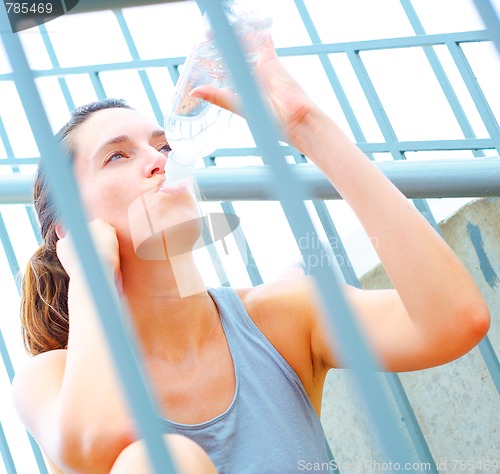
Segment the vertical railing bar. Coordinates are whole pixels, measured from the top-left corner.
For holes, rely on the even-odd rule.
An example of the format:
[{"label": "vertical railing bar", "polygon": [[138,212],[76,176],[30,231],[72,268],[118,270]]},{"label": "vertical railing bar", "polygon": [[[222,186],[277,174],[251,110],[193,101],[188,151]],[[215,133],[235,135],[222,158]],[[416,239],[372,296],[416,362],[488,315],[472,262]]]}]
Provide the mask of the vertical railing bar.
[{"label": "vertical railing bar", "polygon": [[479,346],[480,352],[485,362],[485,364],[492,380],[496,388],[498,393],[500,394],[500,365],[499,361],[488,336],[487,336],[480,342]]},{"label": "vertical railing bar", "polygon": [[149,100],[157,121],[163,127],[163,113],[157,100],[154,91],[147,74],[147,71],[143,70],[139,70],[138,74],[144,89]]},{"label": "vertical railing bar", "polygon": [[11,384],[14,378],[15,373],[11,359],[3,335],[1,328],[0,329],[0,352],[9,381]]},{"label": "vertical railing bar", "polygon": [[[39,25],[39,29],[44,45],[49,57],[53,69],[60,67],[60,65],[48,32],[44,24]],[[69,111],[74,110],[75,104],[71,95],[66,79],[63,77],[58,77],[58,82],[66,102]]]},{"label": "vertical railing bar", "polygon": [[432,454],[419,424],[400,378],[398,373],[385,373],[384,375],[390,390],[399,409],[402,417],[402,421],[407,429],[412,442],[421,463],[426,465],[425,472],[429,472],[439,474]]},{"label": "vertical railing bar", "polygon": [[500,55],[500,22],[497,11],[495,9],[490,0],[474,0],[475,5],[488,31],[488,32],[495,44],[499,55]]},{"label": "vertical railing bar", "polygon": [[[342,242],[331,217],[324,202],[319,200],[312,200],[313,205],[327,236],[330,247],[335,258],[336,258],[335,250],[329,236],[332,236],[340,245],[341,250],[345,255],[345,260],[339,265],[337,261],[335,263],[340,270],[345,281],[352,276],[353,269],[348,267],[347,265],[349,261]],[[301,154],[298,150],[292,147],[292,154],[296,163],[307,163],[305,156]],[[331,459],[336,460],[328,440],[325,434],[325,442],[328,448]],[[340,471],[336,465],[335,473],[340,474]],[[304,268],[304,272],[307,274],[307,268]]]},{"label": "vertical railing bar", "polygon": [[364,65],[359,54],[359,51],[348,51],[347,55],[358,79],[362,87],[374,115],[394,159],[397,160],[404,159],[404,154],[396,147],[397,138],[389,119],[384,109],[379,97]]},{"label": "vertical railing bar", "polygon": [[[266,109],[243,57],[235,35],[228,23],[219,2],[197,0],[205,7],[214,28],[215,38],[233,74],[237,88],[241,95],[249,124],[255,139],[261,150],[264,162],[271,165],[275,179],[273,184],[296,239],[310,234],[315,239],[314,247],[322,248],[304,204],[305,191],[301,183],[290,171],[278,144],[279,134]],[[337,336],[335,341],[345,364],[354,369],[353,374],[360,387],[360,392],[365,401],[387,456],[393,461],[408,462],[411,458],[409,447],[401,435],[397,421],[379,382],[376,372],[378,364],[372,356],[352,316],[346,300],[340,289],[332,268],[320,266],[313,271],[328,318],[335,327]],[[317,255],[316,249],[301,249],[304,256]]]},{"label": "vertical railing bar", "polygon": [[170,63],[167,67],[167,70],[171,78],[173,84],[175,85],[180,76],[180,74],[178,68],[179,65],[173,66]]},{"label": "vertical railing bar", "polygon": [[[365,136],[354,112],[346,95],[342,85],[327,54],[319,54],[318,56],[332,88],[337,98],[357,142],[366,142]],[[303,0],[294,0],[297,9],[310,38],[313,43],[323,44],[321,39],[307,8]],[[373,155],[369,152],[368,157],[373,160]]]},{"label": "vertical railing bar", "polygon": [[[223,286],[227,286],[229,281],[228,277],[223,266],[220,258],[216,248],[214,245],[211,244],[207,246],[211,262],[220,282]],[[205,240],[205,242],[211,242],[210,230],[204,225],[202,231],[202,236]],[[211,161],[210,158],[205,158],[204,162]]]},{"label": "vertical railing bar", "polygon": [[458,43],[448,41],[447,46],[456,64],[470,94],[472,97],[491,138],[495,144],[498,153],[500,154],[500,130],[495,117],[483,93],[471,67],[462,49]]},{"label": "vertical railing bar", "polygon": [[[476,138],[474,131],[449,80],[447,75],[433,47],[424,46],[423,50],[436,77],[454,113],[458,123],[463,133],[465,138]],[[412,27],[417,35],[426,35],[425,30],[410,0],[400,0],[401,4]],[[472,150],[475,157],[485,157],[484,152],[477,150]]]},{"label": "vertical railing bar", "polygon": [[163,441],[161,424],[158,418],[140,366],[134,342],[123,323],[123,310],[117,296],[113,293],[111,281],[106,275],[90,236],[82,204],[78,196],[77,183],[68,163],[62,156],[62,151],[54,138],[24,52],[18,37],[10,31],[5,5],[1,5],[0,29],[8,58],[13,68],[15,80],[21,100],[34,134],[41,156],[51,157],[44,162],[52,196],[61,212],[62,217],[73,237],[75,246],[79,251],[79,256],[87,283],[94,299],[115,366],[140,436],[144,439],[154,471],[158,473],[175,472],[168,450]]},{"label": "vertical railing bar", "polygon": [[[141,82],[151,105],[157,121],[159,124],[163,125],[163,114],[146,71],[142,70],[138,71]],[[112,10],[117,20],[126,43],[133,60],[141,60],[140,56],[129,28],[123,14],[122,10]]]},{"label": "vertical railing bar", "polygon": [[0,213],[0,242],[2,242],[9,266],[17,288],[20,293],[20,281],[19,277],[20,273],[20,269],[18,261],[13,248],[11,240],[9,235],[1,212]]},{"label": "vertical railing bar", "polygon": [[[250,279],[253,286],[256,286],[264,282],[263,280],[246,237],[240,225],[234,231],[235,235],[235,239],[239,250],[240,255],[245,255],[247,259],[247,263],[245,265],[247,273]],[[234,208],[232,202],[222,202],[221,204],[223,209],[225,213],[235,213]],[[241,249],[240,244],[240,240],[236,237],[240,235],[244,243],[244,249]]]},{"label": "vertical railing bar", "polygon": [[[262,283],[263,281],[257,266],[245,235],[240,225],[234,230],[236,245],[237,243],[238,251],[244,263],[246,255],[247,261],[245,264],[246,270],[253,286],[255,286]],[[232,202],[229,201],[225,202],[221,202],[221,206],[225,214],[232,214],[236,215],[233,204]],[[215,159],[212,157],[208,157],[204,159],[205,167],[216,167]],[[236,237],[239,235],[244,243],[244,248],[240,248],[240,239]],[[217,254],[218,261],[220,262],[220,259]]]},{"label": "vertical railing bar", "polygon": [[5,149],[8,158],[10,155],[11,157],[16,158],[10,141],[6,130],[1,115],[0,117],[0,139],[1,139]]},{"label": "vertical railing bar", "polygon": [[[405,155],[396,144],[397,138],[392,126],[373,84],[363,63],[358,51],[349,51],[347,54],[370,105],[384,137],[389,147],[391,154],[395,160],[402,160],[406,159]],[[440,233],[439,227],[433,216],[426,200],[422,199],[413,200],[416,207],[433,227]]]},{"label": "vertical railing bar", "polygon": [[99,71],[95,71],[91,73],[88,73],[97,96],[98,100],[102,100],[106,98],[107,96],[99,76]]},{"label": "vertical railing bar", "polygon": [[[229,286],[229,279],[222,264],[222,262],[216,249],[214,245],[211,244],[206,247],[214,269],[217,275],[219,282],[222,286]],[[209,242],[212,240],[209,229],[203,226],[202,233],[202,238]]]},{"label": "vertical railing bar", "polygon": [[41,244],[43,240],[39,229],[39,224],[33,208],[32,205],[26,205],[25,207],[31,227],[33,231],[38,245],[42,245]]},{"label": "vertical railing bar", "polygon": [[7,473],[8,474],[15,474],[17,473],[9,447],[9,446],[2,426],[0,422],[0,450]]},{"label": "vertical railing bar", "polygon": [[[324,201],[313,199],[312,201],[313,205],[327,236],[329,245],[334,256],[336,251],[334,244],[340,245],[337,248],[340,252],[343,258],[342,262],[339,264],[337,260],[336,263],[342,274],[345,281],[352,285],[357,279],[356,275],[350,263],[350,261],[342,241]],[[307,162],[306,158],[297,150],[293,148],[292,154],[296,163],[298,164]]]}]

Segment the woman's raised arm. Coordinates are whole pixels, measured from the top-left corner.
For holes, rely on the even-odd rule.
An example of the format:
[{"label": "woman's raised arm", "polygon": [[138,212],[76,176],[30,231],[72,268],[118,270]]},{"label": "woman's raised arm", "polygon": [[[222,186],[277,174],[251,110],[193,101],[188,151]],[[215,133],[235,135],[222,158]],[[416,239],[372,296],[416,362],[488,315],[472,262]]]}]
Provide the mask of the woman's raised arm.
[{"label": "woman's raised arm", "polygon": [[[357,311],[363,329],[386,369],[397,371],[413,370],[441,364],[457,358],[467,352],[485,336],[489,326],[489,310],[479,290],[468,271],[446,243],[410,202],[370,161],[348,138],[332,119],[313,103],[280,63],[271,42],[268,42],[257,67],[257,74],[268,103],[280,124],[288,141],[316,164],[356,214],[368,235],[395,289],[365,291],[347,287],[346,295]],[[265,304],[259,305],[255,298],[251,298],[253,306],[280,308],[286,313],[301,307],[305,317],[310,317],[312,330],[312,353],[317,367],[327,368],[339,365],[331,350],[322,319],[318,314],[317,295],[310,281],[294,285],[288,281],[273,284],[270,291],[259,289],[257,293]],[[240,106],[235,102],[236,97],[223,91],[200,87],[193,94],[238,111]]]}]

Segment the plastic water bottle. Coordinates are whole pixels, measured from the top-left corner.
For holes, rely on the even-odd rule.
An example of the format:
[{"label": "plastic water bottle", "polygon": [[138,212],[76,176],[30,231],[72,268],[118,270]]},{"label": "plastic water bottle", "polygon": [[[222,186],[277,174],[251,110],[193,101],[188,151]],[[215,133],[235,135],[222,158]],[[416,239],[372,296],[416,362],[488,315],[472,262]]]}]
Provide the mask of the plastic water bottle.
[{"label": "plastic water bottle", "polygon": [[[202,85],[208,85],[229,90],[234,88],[230,71],[223,59],[222,55],[213,39],[196,45],[187,60],[181,76],[178,81],[174,98],[165,116],[165,133],[172,150],[169,155],[165,169],[166,181],[173,181],[190,175],[196,160],[207,156],[217,148],[220,137],[228,125],[232,113],[201,99],[192,97],[188,94],[196,87]],[[255,0],[226,0],[223,4],[224,10],[245,51],[248,63],[253,68],[269,35],[272,19],[255,10]]]}]

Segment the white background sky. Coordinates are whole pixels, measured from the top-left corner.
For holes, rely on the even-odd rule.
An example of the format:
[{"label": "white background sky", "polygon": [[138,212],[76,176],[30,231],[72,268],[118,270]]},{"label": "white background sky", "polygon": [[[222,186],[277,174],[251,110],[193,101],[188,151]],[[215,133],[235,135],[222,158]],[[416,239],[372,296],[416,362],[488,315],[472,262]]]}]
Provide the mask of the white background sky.
[{"label": "white background sky", "polygon": [[[457,139],[463,136],[422,50],[414,48],[361,54],[399,140]],[[306,4],[324,43],[414,35],[411,27],[398,0],[308,0]],[[46,24],[61,66],[66,67],[90,64],[126,61],[131,58],[112,12],[65,16]],[[195,41],[200,38],[200,15],[194,1],[161,6],[126,9],[124,13],[140,54],[145,59],[186,55]],[[276,278],[299,260],[299,254],[278,203],[235,203],[235,208],[265,281]],[[440,33],[484,29],[471,0],[412,0],[427,33]],[[344,130],[350,134],[347,123],[317,58],[284,58],[284,64],[322,108],[335,118]],[[0,113],[17,157],[36,157],[38,152],[13,84],[0,81]],[[4,253],[0,249],[0,296],[2,303],[0,324],[15,366],[19,367],[25,359],[18,328],[19,299]],[[376,264],[377,259],[356,219],[343,202],[334,201],[328,204],[358,276]],[[489,43],[464,44],[464,50],[493,111],[500,115],[500,95],[498,91],[500,68],[497,54]],[[11,444],[19,473],[37,473],[22,427],[12,413],[6,374],[0,367],[0,420]],[[368,141],[384,140],[345,55],[335,54],[331,59]],[[265,4],[274,21],[273,37],[277,47],[311,44],[292,0],[271,0]],[[0,206],[22,269],[37,246],[22,206]],[[133,106],[152,116],[152,112],[135,71],[101,73],[107,95],[127,98]],[[487,132],[446,48],[436,47],[436,52],[445,68],[478,138],[488,137]],[[68,119],[68,111],[55,77],[37,81],[53,127],[56,131]],[[20,34],[32,69],[47,69],[51,67],[38,31],[34,29]],[[175,88],[164,70],[147,71],[161,105],[164,109]],[[84,76],[68,77],[68,84],[77,106],[96,99],[89,79]],[[235,120],[221,146],[247,146],[253,143],[241,120]],[[429,200],[437,221],[444,218],[468,200]],[[239,260],[230,257],[226,262],[231,283],[235,286],[251,285]],[[472,158],[471,152],[441,152],[437,153],[409,153],[407,159]],[[230,166],[259,163],[258,157],[236,162],[230,159],[218,160],[220,166]],[[9,72],[10,67],[0,44],[0,73]],[[217,286],[214,273],[206,267],[207,284]],[[0,173],[12,173],[8,166],[0,166]],[[0,162],[7,154],[0,143]],[[214,203],[206,209],[220,210]],[[391,156],[381,155],[377,159],[388,160]],[[23,172],[32,173],[33,167],[26,167]],[[0,462],[0,474],[5,470]]]}]

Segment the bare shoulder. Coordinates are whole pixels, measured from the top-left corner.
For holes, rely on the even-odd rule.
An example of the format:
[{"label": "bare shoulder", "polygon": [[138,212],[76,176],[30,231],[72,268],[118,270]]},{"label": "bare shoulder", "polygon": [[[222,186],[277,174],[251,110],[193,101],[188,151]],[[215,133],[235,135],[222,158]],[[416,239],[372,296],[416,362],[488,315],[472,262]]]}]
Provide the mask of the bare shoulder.
[{"label": "bare shoulder", "polygon": [[65,369],[66,357],[67,350],[63,349],[44,352],[29,359],[16,373],[13,384],[13,389],[15,392],[26,389],[30,386],[38,383],[39,379],[45,379],[47,375],[47,372],[55,372],[59,373]]},{"label": "bare shoulder", "polygon": [[16,373],[12,387],[12,394],[15,407],[20,417],[30,431],[34,429],[35,420],[34,417],[39,408],[44,405],[47,398],[54,397],[59,393],[60,387],[64,372],[66,361],[66,350],[61,349],[45,352],[29,359]]},{"label": "bare shoulder", "polygon": [[303,309],[304,298],[309,299],[314,292],[314,282],[312,277],[301,275],[298,276],[274,281],[262,284],[252,288],[235,289],[235,290],[247,309],[249,309],[257,315],[283,309],[293,309],[298,310]]}]

